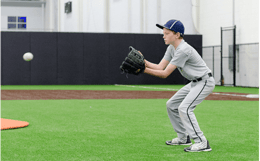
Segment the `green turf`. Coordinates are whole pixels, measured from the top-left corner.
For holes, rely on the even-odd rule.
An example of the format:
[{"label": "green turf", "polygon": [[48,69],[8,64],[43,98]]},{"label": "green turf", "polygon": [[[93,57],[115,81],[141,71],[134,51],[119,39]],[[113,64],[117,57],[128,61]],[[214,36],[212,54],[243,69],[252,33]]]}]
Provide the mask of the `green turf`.
[{"label": "green turf", "polygon": [[[171,91],[176,91],[183,87],[185,85],[2,85],[1,88],[3,90],[147,90],[164,91],[173,90]],[[259,94],[259,88],[254,88],[234,87],[230,87],[216,86],[213,92],[233,92],[242,93]]]},{"label": "green turf", "polygon": [[187,153],[183,151],[184,146],[169,146],[165,145],[165,141],[176,136],[172,128],[167,115],[165,104],[168,99],[137,99],[133,100],[30,100],[1,101],[1,110],[2,118],[27,121],[31,124],[27,127],[18,129],[1,131],[1,159],[11,161],[39,161],[46,160],[51,161],[56,160],[60,161],[85,160],[127,160],[131,161],[142,160],[152,161],[165,160],[190,160],[195,161],[210,160],[225,160],[250,161],[259,160],[259,125],[258,118],[259,110],[259,101],[204,101],[196,108],[195,113],[202,130],[209,141],[213,151],[209,152],[193,153]]}]

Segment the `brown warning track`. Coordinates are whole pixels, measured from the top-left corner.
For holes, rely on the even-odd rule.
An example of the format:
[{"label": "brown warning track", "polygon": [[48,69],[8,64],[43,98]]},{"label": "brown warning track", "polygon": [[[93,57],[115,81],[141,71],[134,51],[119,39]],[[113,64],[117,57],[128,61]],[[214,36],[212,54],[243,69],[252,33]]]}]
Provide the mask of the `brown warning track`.
[{"label": "brown warning track", "polygon": [[[44,100],[67,99],[168,99],[172,97],[176,92],[177,91],[118,91],[98,90],[2,90],[1,93],[1,100]],[[217,92],[221,94],[211,94],[205,99],[208,100],[230,100],[253,101],[259,101],[259,99],[257,98],[248,98],[243,96],[246,94],[238,93],[223,93]],[[221,95],[223,94],[231,94],[229,95]],[[237,96],[232,96],[232,94],[236,95]]]}]

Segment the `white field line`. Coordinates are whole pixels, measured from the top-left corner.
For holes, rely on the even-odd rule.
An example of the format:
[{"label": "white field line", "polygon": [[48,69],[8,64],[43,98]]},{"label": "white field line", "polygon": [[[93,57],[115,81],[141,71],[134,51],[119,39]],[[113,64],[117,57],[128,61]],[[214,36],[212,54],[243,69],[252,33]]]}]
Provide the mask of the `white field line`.
[{"label": "white field line", "polygon": [[[163,88],[148,87],[144,86],[135,86],[129,85],[115,84],[115,86],[122,86],[126,87],[139,88],[154,89],[167,90],[174,91],[178,91],[179,89]],[[220,95],[235,96],[240,97],[255,98],[259,98],[259,95],[258,94],[254,94],[240,95],[235,94],[221,93],[213,93],[211,94]]]},{"label": "white field line", "polygon": [[221,95],[234,96],[242,97],[246,97],[248,95],[239,95],[235,94],[221,93],[211,93],[217,95]]},{"label": "white field line", "polygon": [[254,94],[240,95],[235,94],[221,93],[213,93],[211,94],[221,95],[234,96],[242,97],[253,98],[259,98],[259,95],[258,94]]},{"label": "white field line", "polygon": [[122,86],[126,87],[139,88],[153,89],[167,90],[176,91],[180,89],[163,88],[159,88],[151,87],[141,86],[137,86],[127,85],[115,84],[115,86]]}]

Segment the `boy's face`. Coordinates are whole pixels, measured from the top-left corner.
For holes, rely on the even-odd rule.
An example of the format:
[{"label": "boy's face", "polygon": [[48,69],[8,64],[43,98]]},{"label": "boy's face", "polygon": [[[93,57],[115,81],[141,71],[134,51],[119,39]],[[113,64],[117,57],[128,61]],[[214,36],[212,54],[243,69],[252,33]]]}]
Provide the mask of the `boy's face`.
[{"label": "boy's face", "polygon": [[177,34],[176,34],[172,31],[168,29],[164,28],[163,31],[163,38],[165,42],[166,45],[173,44],[174,44],[174,43],[178,38]]}]

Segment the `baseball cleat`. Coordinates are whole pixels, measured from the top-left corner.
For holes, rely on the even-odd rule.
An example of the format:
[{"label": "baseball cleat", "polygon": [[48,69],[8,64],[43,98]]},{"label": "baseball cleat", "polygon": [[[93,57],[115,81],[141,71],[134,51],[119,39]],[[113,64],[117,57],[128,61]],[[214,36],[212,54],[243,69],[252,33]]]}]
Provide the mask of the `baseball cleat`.
[{"label": "baseball cleat", "polygon": [[187,152],[195,152],[208,151],[212,151],[211,147],[210,146],[208,141],[203,141],[199,143],[196,143],[190,146],[191,147],[184,148],[184,151]]},{"label": "baseball cleat", "polygon": [[187,137],[179,139],[180,138],[175,138],[169,141],[166,141],[166,144],[169,145],[191,145],[192,143],[190,139],[189,134]]}]

